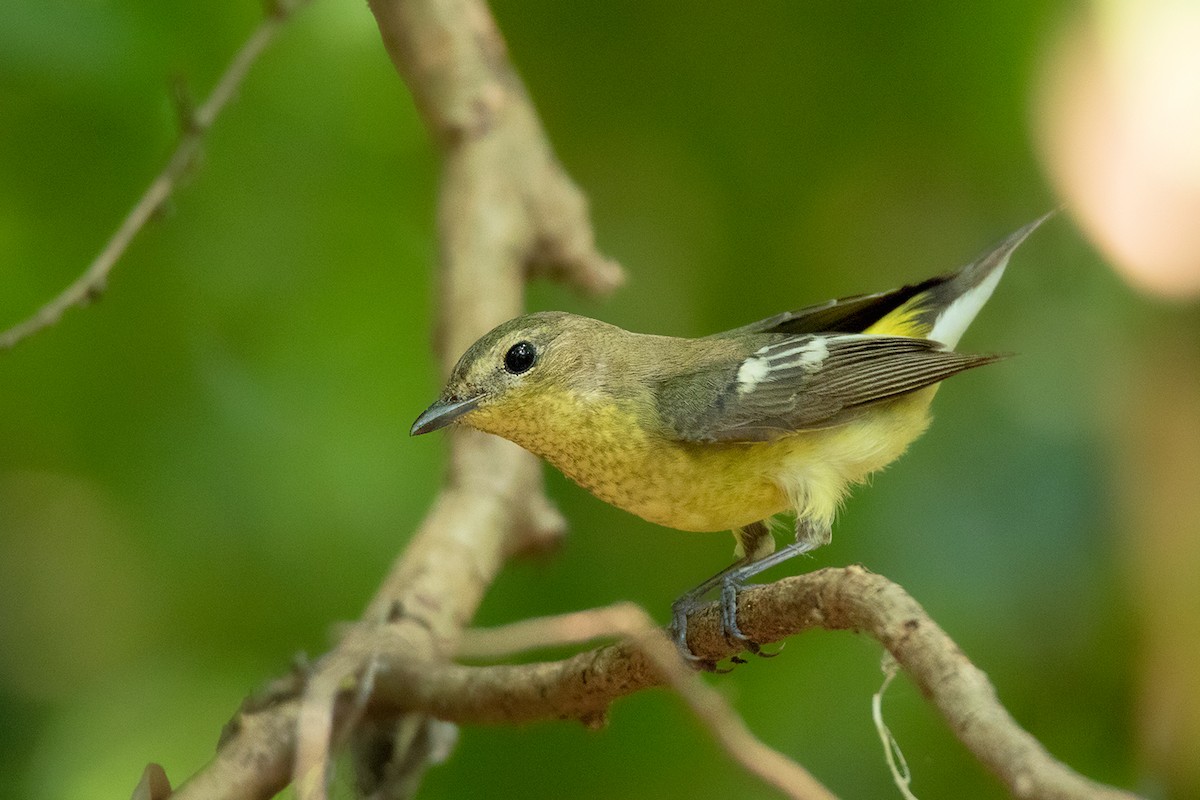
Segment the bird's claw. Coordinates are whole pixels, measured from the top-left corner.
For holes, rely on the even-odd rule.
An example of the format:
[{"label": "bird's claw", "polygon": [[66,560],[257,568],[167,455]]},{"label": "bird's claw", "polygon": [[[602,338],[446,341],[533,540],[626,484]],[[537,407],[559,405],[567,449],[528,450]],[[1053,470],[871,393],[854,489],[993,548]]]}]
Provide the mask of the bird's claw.
[{"label": "bird's claw", "polygon": [[677,602],[672,609],[673,614],[672,621],[668,628],[677,650],[686,663],[698,670],[709,672],[717,672],[715,662],[697,656],[691,649],[687,641],[687,619],[691,609],[689,605]]},{"label": "bird's claw", "polygon": [[[778,651],[772,652],[764,651],[759,643],[746,636],[741,630],[737,622],[737,600],[740,587],[734,580],[727,578],[721,582],[720,605],[720,619],[723,637],[731,645],[759,657],[770,658],[778,655]],[[729,673],[733,668],[719,669],[714,661],[697,656],[691,649],[687,640],[688,615],[699,606],[694,597],[684,597],[672,605],[672,620],[669,630],[681,656],[688,664],[699,670],[717,673]],[[748,663],[746,659],[736,655],[730,658],[730,663],[735,665]]]},{"label": "bird's claw", "polygon": [[[763,651],[760,644],[746,636],[741,630],[737,622],[737,601],[739,592],[742,587],[729,578],[722,582],[720,604],[721,602],[721,619],[724,638],[733,645],[739,647],[756,656],[770,658],[778,655],[778,651],[774,652]],[[743,659],[740,663],[746,663]]]}]

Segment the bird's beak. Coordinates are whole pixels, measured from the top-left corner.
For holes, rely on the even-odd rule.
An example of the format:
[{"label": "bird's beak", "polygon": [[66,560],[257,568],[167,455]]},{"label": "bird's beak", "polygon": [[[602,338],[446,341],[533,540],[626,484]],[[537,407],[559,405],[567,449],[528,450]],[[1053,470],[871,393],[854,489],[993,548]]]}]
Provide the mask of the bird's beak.
[{"label": "bird's beak", "polygon": [[421,413],[414,423],[410,431],[410,436],[417,436],[443,428],[474,409],[482,399],[482,394],[468,399],[454,401],[439,399]]}]

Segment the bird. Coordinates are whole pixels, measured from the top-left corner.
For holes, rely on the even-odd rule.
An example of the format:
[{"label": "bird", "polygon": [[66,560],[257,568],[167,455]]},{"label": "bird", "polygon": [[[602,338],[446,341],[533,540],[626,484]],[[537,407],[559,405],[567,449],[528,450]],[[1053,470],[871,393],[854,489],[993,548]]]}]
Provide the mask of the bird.
[{"label": "bird", "polygon": [[[1005,355],[960,353],[954,349],[999,282],[1012,253],[1053,211],[1009,235],[989,252],[959,270],[883,292],[846,297],[784,313],[699,339],[633,333],[605,322],[560,311],[534,312],[502,323],[471,345],[458,361],[437,400],[418,416],[409,433],[415,437],[456,423],[506,438],[544,459],[600,499],[658,525],[685,531],[733,531],[735,561],[679,598],[672,606],[672,629],[681,654],[697,662],[687,643],[687,616],[718,588],[724,637],[748,651],[768,656],[742,632],[737,621],[737,596],[748,580],[766,569],[830,542],[835,513],[851,488],[899,457],[930,423],[930,405],[941,381],[958,373],[998,361]],[[795,514],[794,539],[778,549],[769,523],[785,511]]]}]

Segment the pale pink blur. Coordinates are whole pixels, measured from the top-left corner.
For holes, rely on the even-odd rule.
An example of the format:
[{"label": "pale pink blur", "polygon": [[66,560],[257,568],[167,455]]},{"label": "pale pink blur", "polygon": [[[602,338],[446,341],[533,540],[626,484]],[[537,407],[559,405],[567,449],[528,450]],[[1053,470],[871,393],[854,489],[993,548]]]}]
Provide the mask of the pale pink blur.
[{"label": "pale pink blur", "polygon": [[1099,250],[1131,284],[1149,293],[1178,298],[1200,297],[1200,4],[1190,0],[1109,0],[1091,4],[1088,13],[1069,22],[1053,43],[1043,68],[1035,121],[1043,162],[1070,212]]}]

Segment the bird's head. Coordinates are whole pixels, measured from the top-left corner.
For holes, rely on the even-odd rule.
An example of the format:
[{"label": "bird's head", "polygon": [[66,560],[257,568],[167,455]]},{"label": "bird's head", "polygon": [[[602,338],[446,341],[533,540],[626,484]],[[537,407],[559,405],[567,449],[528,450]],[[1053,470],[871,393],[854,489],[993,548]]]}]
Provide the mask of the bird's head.
[{"label": "bird's head", "polygon": [[513,319],[500,325],[475,342],[459,359],[439,398],[416,419],[409,433],[414,436],[437,430],[457,421],[491,432],[506,434],[502,427],[535,417],[553,388],[567,388],[577,379],[582,360],[589,349],[587,332],[596,326],[611,327],[597,321],[561,312],[538,312]]}]

